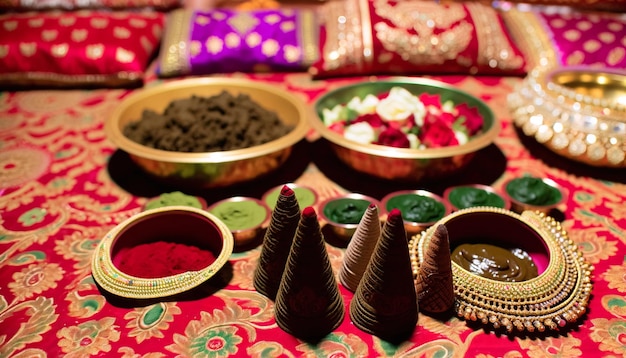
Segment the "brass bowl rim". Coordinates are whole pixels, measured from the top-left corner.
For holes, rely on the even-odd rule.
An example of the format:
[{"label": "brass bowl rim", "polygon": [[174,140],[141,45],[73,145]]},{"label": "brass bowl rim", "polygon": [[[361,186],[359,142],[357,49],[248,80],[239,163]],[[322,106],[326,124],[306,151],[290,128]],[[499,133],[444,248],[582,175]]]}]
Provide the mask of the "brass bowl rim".
[{"label": "brass bowl rim", "polygon": [[[148,299],[172,296],[187,291],[200,285],[215,275],[228,261],[233,251],[234,243],[233,235],[224,223],[214,215],[204,210],[188,206],[166,206],[143,211],[128,218],[111,229],[103,238],[97,246],[91,259],[92,273],[95,281],[105,290],[118,296],[126,298]],[[156,278],[143,278],[130,275],[117,268],[113,263],[111,251],[119,237],[128,227],[153,216],[166,215],[175,212],[181,212],[198,216],[214,224],[219,232],[222,242],[222,248],[213,262],[201,270],[184,272],[179,274]]]},{"label": "brass bowl rim", "polygon": [[334,221],[329,218],[325,215],[324,210],[325,206],[331,202],[338,200],[345,199],[352,199],[369,201],[371,204],[375,204],[380,209],[381,202],[379,200],[367,195],[359,193],[348,193],[328,198],[319,203],[319,217],[325,221],[328,224],[334,227],[346,229],[354,229],[358,227],[359,223],[353,224],[345,224]]},{"label": "brass bowl rim", "polygon": [[[141,89],[125,98],[107,119],[104,128],[105,134],[112,143],[129,154],[159,162],[216,164],[255,158],[287,148],[303,139],[309,127],[307,119],[307,111],[304,101],[292,94],[282,89],[261,82],[244,79],[228,78],[214,78],[200,77],[172,81]],[[257,146],[227,151],[203,152],[183,152],[169,151],[152,148],[142,145],[126,137],[120,129],[119,122],[122,115],[129,107],[141,101],[148,99],[153,95],[160,92],[170,92],[175,93],[177,90],[203,86],[218,86],[226,90],[230,88],[236,88],[244,94],[246,89],[255,89],[264,91],[284,99],[295,107],[299,114],[297,124],[289,133],[275,140]]]},{"label": "brass bowl rim", "polygon": [[[318,97],[314,103],[314,114],[311,118],[312,127],[326,139],[332,143],[348,149],[376,156],[401,159],[428,159],[449,157],[471,153],[490,145],[500,132],[500,122],[491,109],[485,102],[475,96],[444,82],[425,78],[392,77],[385,79],[371,79],[338,87]],[[364,85],[374,83],[385,83],[403,85],[403,84],[429,86],[451,91],[476,101],[491,118],[492,124],[487,131],[476,136],[463,145],[452,146],[441,148],[416,149],[400,148],[371,144],[365,144],[349,140],[343,136],[327,128],[318,114],[318,108],[321,101],[332,96],[339,91],[344,91]]]}]

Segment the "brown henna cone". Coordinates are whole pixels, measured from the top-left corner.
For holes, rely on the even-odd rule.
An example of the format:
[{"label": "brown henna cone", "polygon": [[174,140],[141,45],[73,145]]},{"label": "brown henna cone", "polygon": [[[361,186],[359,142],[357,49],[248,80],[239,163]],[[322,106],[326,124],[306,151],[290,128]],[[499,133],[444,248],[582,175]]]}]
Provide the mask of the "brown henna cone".
[{"label": "brown henna cone", "polygon": [[418,312],[418,307],[405,229],[401,213],[398,209],[393,209],[389,214],[383,228],[381,237],[378,242],[363,277],[360,282],[350,306],[350,316],[353,322],[359,329],[388,341],[400,341],[410,338],[417,324]]},{"label": "brown henna cone", "polygon": [[362,277],[366,269],[380,236],[381,230],[380,220],[377,205],[371,204],[365,212],[355,232],[346,249],[338,277],[342,285],[350,291],[355,292]]},{"label": "brown henna cone", "polygon": [[447,228],[443,225],[436,226],[436,228],[424,256],[424,259],[419,268],[415,283],[419,305],[421,310],[433,313],[442,313],[452,308],[455,300],[451,262],[451,257],[449,239]]},{"label": "brown henna cone", "polygon": [[300,208],[294,191],[285,184],[281,190],[271,217],[270,223],[264,237],[258,264],[255,270],[253,282],[255,289],[260,293],[273,300],[275,299],[292,244],[294,236],[296,232],[300,218]]},{"label": "brown henna cone", "polygon": [[315,210],[311,207],[306,207],[303,211],[276,298],[275,305],[275,319],[280,328],[298,338],[309,341],[318,341],[340,325],[344,317],[344,305],[330,262],[321,230]]}]

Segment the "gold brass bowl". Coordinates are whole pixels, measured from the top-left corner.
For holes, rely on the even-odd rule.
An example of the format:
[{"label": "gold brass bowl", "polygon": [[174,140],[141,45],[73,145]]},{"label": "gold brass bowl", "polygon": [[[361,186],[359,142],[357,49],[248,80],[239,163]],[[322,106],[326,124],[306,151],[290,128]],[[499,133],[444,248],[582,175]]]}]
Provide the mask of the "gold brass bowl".
[{"label": "gold brass bowl", "polygon": [[560,194],[560,198],[554,202],[544,205],[535,205],[518,200],[516,197],[509,192],[508,187],[510,183],[519,178],[512,178],[503,182],[502,191],[503,195],[511,203],[510,209],[515,212],[520,213],[527,211],[537,211],[547,215],[553,210],[566,203],[569,193],[567,189],[557,183],[553,180],[548,178],[541,178],[541,181],[547,186],[553,188],[552,190],[556,190]]},{"label": "gold brass bowl", "polygon": [[626,167],[626,72],[616,70],[581,67],[564,67],[555,69],[535,68],[508,97],[508,105],[513,115],[515,125],[521,129],[525,135],[532,137],[547,148],[564,157],[594,166],[621,168]]},{"label": "gold brass bowl", "polygon": [[[380,203],[377,199],[358,193],[349,193],[344,195],[328,198],[319,204],[319,216],[331,228],[333,233],[338,237],[345,240],[350,240],[356,230],[363,215],[369,206],[369,205],[374,204],[380,208]],[[345,207],[351,203],[355,212],[360,212],[361,216],[358,221],[349,223],[336,221],[333,217],[335,210],[349,210]]]},{"label": "gold brass bowl", "polygon": [[474,321],[508,332],[539,332],[561,329],[578,321],[586,311],[592,290],[591,275],[592,266],[585,261],[576,244],[569,239],[567,233],[556,220],[541,213],[530,211],[520,214],[504,209],[492,207],[477,207],[457,211],[447,216],[428,229],[413,237],[409,244],[414,273],[418,271],[436,227],[442,224],[448,229],[451,250],[463,243],[486,243],[504,248],[520,248],[528,253],[537,267],[539,276],[530,279],[516,282],[502,281],[483,277],[467,270],[453,261],[452,266],[454,289],[456,298],[455,309],[458,316],[468,321]]},{"label": "gold brass bowl", "polygon": [[[490,203],[492,204],[487,206],[501,207],[499,208],[510,209],[511,205],[511,200],[498,190],[490,186],[481,184],[469,184],[467,185],[463,185],[453,186],[446,189],[443,196],[446,201],[451,205],[453,210],[458,210],[478,206],[486,206]],[[469,198],[469,202],[465,203],[471,206],[464,206],[461,204],[456,202],[457,197],[456,194],[457,190],[462,190],[466,188],[474,189],[473,193],[479,193],[473,198]]]},{"label": "gold brass bowl", "polygon": [[[134,93],[122,101],[105,124],[105,133],[111,142],[130,155],[131,159],[143,170],[158,179],[172,184],[193,187],[222,187],[251,180],[279,168],[291,154],[292,146],[302,139],[308,129],[306,116],[307,110],[303,101],[289,93],[274,86],[243,79],[219,78],[190,78],[153,86]],[[208,97],[220,94],[224,90],[235,96],[239,94],[247,94],[254,101],[266,109],[275,112],[284,123],[294,126],[293,130],[281,138],[256,146],[237,150],[197,153],[190,153],[160,150],[145,146],[131,140],[122,134],[124,128],[128,123],[140,120],[143,110],[150,109],[160,114],[172,100],[190,98],[193,95]]]},{"label": "gold brass bowl", "polygon": [[[312,125],[330,144],[334,152],[341,161],[357,171],[385,179],[412,182],[443,177],[453,174],[467,165],[477,151],[491,144],[499,133],[500,125],[490,108],[481,100],[446,83],[429,79],[407,78],[392,78],[387,80],[372,80],[344,86],[329,92],[316,100],[315,107],[316,117],[312,119]],[[386,92],[397,85],[417,95],[421,93],[440,94],[442,103],[449,100],[456,104],[465,103],[472,107],[476,107],[484,120],[484,130],[465,144],[441,148],[418,149],[398,148],[372,144],[364,144],[350,140],[326,127],[322,120],[322,112],[325,108],[330,109],[339,104],[345,104],[356,96],[363,98],[368,94],[378,94]]]},{"label": "gold brass bowl", "polygon": [[[384,217],[395,207],[401,210],[405,229],[408,235],[411,236],[416,234],[429,227],[442,218],[451,213],[452,209],[451,205],[442,197],[426,190],[400,190],[388,194],[382,198],[381,203],[383,214]],[[441,215],[435,219],[426,221],[412,221],[406,218],[408,212],[410,208],[394,206],[393,200],[399,197],[409,198],[414,197],[419,198],[423,197],[434,200],[440,207]],[[406,203],[406,204],[415,206],[420,204],[411,201]]]},{"label": "gold brass bowl", "polygon": [[[212,277],[225,265],[233,251],[233,237],[228,227],[215,216],[203,210],[187,206],[167,206],[144,211],[124,221],[108,232],[97,246],[92,258],[92,273],[96,282],[106,291],[120,297],[135,299],[152,299],[177,295],[200,285]],[[122,249],[161,240],[174,240],[178,242],[211,251],[215,260],[202,269],[195,271],[189,271],[165,277],[153,278],[136,277],[122,271],[115,265],[116,255]]]},{"label": "gold brass bowl", "polygon": [[233,234],[235,246],[242,247],[257,239],[269,223],[271,215],[271,211],[267,205],[262,201],[251,197],[238,196],[224,199],[210,205],[206,210],[213,214],[226,224]]}]

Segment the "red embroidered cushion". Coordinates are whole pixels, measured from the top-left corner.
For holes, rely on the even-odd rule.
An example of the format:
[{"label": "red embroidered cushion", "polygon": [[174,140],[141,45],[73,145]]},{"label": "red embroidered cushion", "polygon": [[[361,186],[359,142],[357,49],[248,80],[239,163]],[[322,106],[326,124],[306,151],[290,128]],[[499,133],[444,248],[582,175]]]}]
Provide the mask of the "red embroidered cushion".
[{"label": "red embroidered cushion", "polygon": [[512,75],[525,74],[525,61],[523,55],[511,40],[505,28],[500,14],[490,7],[479,3],[451,3],[441,4],[431,1],[405,0],[346,0],[325,4],[322,9],[324,22],[321,27],[320,39],[321,59],[309,69],[314,77],[324,77],[362,74],[405,74],[438,73]]},{"label": "red embroidered cushion", "polygon": [[543,12],[539,9],[528,11],[520,11],[516,9],[512,9],[504,14],[504,18],[510,25],[512,32],[529,60],[535,65],[562,66],[583,66],[612,68],[622,70],[626,69],[626,18],[623,14],[603,12],[583,12],[579,11],[551,12]]},{"label": "red embroidered cushion", "polygon": [[35,1],[31,0],[0,0],[0,9],[17,11],[34,10],[42,10],[57,9],[72,10],[79,9],[108,8],[120,10],[130,8],[143,8],[148,7],[158,9],[168,9],[180,6],[183,0],[39,0]]},{"label": "red embroidered cushion", "polygon": [[0,16],[0,86],[95,86],[120,87],[140,84],[150,59],[155,54],[160,40],[164,22],[164,15],[156,12],[135,13],[131,12],[103,12],[91,11],[63,12],[58,11],[47,13],[7,14]]}]

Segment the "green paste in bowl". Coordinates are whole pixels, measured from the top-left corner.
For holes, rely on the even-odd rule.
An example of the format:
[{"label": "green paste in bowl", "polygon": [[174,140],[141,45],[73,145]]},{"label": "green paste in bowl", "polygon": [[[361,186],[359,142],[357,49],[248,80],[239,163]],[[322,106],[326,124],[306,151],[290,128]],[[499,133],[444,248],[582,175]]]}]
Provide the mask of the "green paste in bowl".
[{"label": "green paste in bowl", "polygon": [[338,198],[340,199],[329,200],[323,208],[323,213],[330,221],[341,224],[357,224],[359,223],[370,204],[370,201],[364,199],[346,198]]},{"label": "green paste in bowl", "polygon": [[234,198],[229,200],[225,200],[217,203],[209,209],[209,212],[216,216],[225,223],[228,228],[232,231],[238,231],[256,228],[265,222],[269,215],[267,207],[252,199],[238,198]]},{"label": "green paste in bowl", "polygon": [[433,222],[438,220],[445,216],[446,212],[446,206],[441,202],[431,197],[417,194],[400,194],[389,198],[386,203],[386,210],[390,211],[395,208],[397,208],[401,211],[403,219],[410,222],[425,223]]},{"label": "green paste in bowl", "polygon": [[508,195],[513,199],[525,204],[537,206],[546,206],[555,204],[562,200],[562,194],[559,189],[544,182],[542,179],[530,176],[524,176],[526,177],[517,178],[512,180],[507,184],[505,189]]},{"label": "green paste in bowl", "polygon": [[463,209],[472,207],[485,206],[504,208],[505,206],[505,200],[497,194],[480,188],[468,186],[460,186],[452,189],[448,195],[448,199],[457,209]]}]

